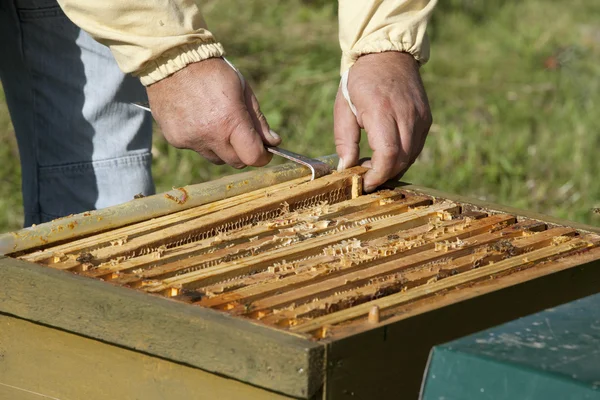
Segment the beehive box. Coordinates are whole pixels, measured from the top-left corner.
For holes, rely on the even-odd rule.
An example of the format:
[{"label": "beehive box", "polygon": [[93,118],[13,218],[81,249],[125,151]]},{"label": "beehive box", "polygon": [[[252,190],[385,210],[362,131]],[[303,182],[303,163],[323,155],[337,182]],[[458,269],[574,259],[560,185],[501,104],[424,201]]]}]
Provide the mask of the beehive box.
[{"label": "beehive box", "polygon": [[[361,191],[361,167],[310,181],[302,178],[144,221],[53,244],[40,243],[0,260],[1,303],[5,330],[13,340],[2,344],[7,355],[19,351],[41,366],[34,372],[13,360],[9,385],[60,398],[76,398],[93,393],[95,398],[127,398],[144,393],[140,398],[168,398],[191,394],[197,398],[271,398],[416,398],[429,349],[434,345],[552,306],[600,291],[600,240],[599,229],[550,219],[400,183],[364,196]],[[57,354],[70,354],[70,343],[83,340],[82,350],[95,366],[93,379],[87,374],[75,380],[65,371],[48,377],[47,367],[56,363]],[[53,355],[45,357],[21,339],[29,335],[29,340],[54,342]],[[90,368],[90,364],[73,355],[64,357],[63,369]],[[142,368],[136,386],[126,371]],[[101,345],[73,336],[71,332],[105,342]],[[188,193],[182,188],[174,203],[184,203]],[[33,328],[12,316],[47,326]],[[95,213],[87,213],[80,218],[95,218]],[[105,355],[113,353],[118,365]],[[32,390],[31,375],[38,377]]]}]

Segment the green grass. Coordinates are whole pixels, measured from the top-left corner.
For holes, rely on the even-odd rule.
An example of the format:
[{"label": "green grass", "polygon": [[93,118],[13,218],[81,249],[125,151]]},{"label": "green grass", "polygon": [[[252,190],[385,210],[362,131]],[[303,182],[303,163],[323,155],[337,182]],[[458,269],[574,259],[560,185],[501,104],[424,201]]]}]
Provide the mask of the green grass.
[{"label": "green grass", "polygon": [[[425,150],[404,179],[422,185],[596,225],[600,219],[589,210],[600,205],[600,127],[600,26],[597,22],[600,3],[582,0],[532,0],[527,2],[442,0],[430,26],[432,42],[432,59],[422,70],[432,107],[434,122]],[[225,45],[230,59],[239,67],[252,84],[271,126],[284,137],[284,147],[313,157],[335,152],[332,135],[332,105],[338,85],[339,52],[334,2],[315,0],[252,0],[240,5],[231,0],[205,2],[205,16],[211,29]],[[191,152],[169,147],[157,131],[154,141],[154,173],[158,190],[163,191],[175,186],[201,182],[238,171],[225,166],[212,166]],[[17,152],[5,106],[0,101],[0,157],[0,230],[17,229],[21,221]],[[548,58],[559,61],[559,68],[547,69]]]},{"label": "green grass", "polygon": [[8,112],[4,98],[4,94],[0,89],[0,144],[0,185],[0,231],[4,231],[17,228],[22,226],[23,220],[22,199],[21,192],[19,156],[16,141]]}]

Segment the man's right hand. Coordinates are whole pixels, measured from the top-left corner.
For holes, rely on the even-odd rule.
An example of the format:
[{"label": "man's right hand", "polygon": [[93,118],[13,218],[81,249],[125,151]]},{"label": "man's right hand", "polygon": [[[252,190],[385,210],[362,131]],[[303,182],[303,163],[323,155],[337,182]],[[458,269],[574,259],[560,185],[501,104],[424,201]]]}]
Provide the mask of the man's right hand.
[{"label": "man's right hand", "polygon": [[147,87],[148,96],[153,115],[168,142],[175,147],[194,150],[215,164],[228,164],[236,168],[242,168],[246,166],[264,166],[270,162],[272,155],[265,149],[265,145],[277,146],[281,141],[278,135],[273,134],[250,87],[246,83],[245,92],[236,72],[221,57],[190,64],[181,70],[162,80]]}]

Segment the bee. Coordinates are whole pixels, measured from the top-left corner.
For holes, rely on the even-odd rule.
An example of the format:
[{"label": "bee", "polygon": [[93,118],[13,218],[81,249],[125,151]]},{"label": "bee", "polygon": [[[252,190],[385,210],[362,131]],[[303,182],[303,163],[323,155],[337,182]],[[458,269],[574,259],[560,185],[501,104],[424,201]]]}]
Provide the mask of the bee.
[{"label": "bee", "polygon": [[94,258],[94,256],[90,253],[83,253],[77,257],[76,260],[78,262],[83,263],[81,264],[90,263]]},{"label": "bee", "polygon": [[243,305],[245,313],[246,313],[250,312],[253,308],[252,302],[246,302],[248,303],[244,303]]}]

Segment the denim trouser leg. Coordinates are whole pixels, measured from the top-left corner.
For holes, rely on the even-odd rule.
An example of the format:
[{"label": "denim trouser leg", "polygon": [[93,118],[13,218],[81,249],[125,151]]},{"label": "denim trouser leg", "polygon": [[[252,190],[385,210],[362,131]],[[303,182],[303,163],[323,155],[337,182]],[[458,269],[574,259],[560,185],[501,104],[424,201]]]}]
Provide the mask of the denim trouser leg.
[{"label": "denim trouser leg", "polygon": [[131,200],[136,193],[152,194],[154,190],[151,174],[151,116],[128,103],[145,99],[145,91],[137,79],[124,75],[118,68],[108,49],[97,43],[65,17],[55,0],[1,0],[0,5],[0,75],[17,137],[22,165],[22,184],[26,226],[70,214],[108,206]]}]

